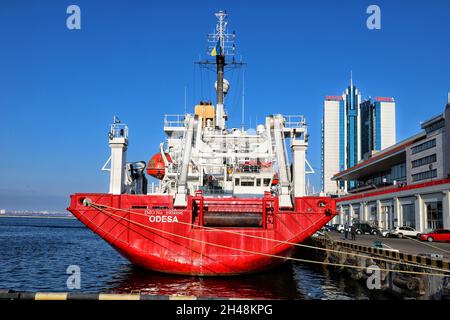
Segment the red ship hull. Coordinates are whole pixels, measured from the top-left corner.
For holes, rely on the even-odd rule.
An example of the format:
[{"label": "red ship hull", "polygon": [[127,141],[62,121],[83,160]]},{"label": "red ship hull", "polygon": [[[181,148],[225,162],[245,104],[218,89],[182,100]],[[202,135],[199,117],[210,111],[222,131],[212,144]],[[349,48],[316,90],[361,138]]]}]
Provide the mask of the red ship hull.
[{"label": "red ship hull", "polygon": [[[293,254],[294,244],[302,242],[313,234],[335,216],[336,210],[334,199],[321,197],[304,197],[295,199],[294,209],[286,210],[279,209],[277,197],[266,196],[260,199],[246,198],[207,198],[200,194],[188,197],[188,206],[182,209],[173,207],[173,197],[163,195],[144,195],[76,194],[71,196],[70,212],[91,230],[97,234],[133,263],[145,268],[165,273],[208,276],[233,275],[262,271],[282,263]],[[255,227],[208,227],[207,220],[214,216],[234,220],[240,213],[257,217],[260,224]],[[93,203],[86,207],[86,202]]]}]

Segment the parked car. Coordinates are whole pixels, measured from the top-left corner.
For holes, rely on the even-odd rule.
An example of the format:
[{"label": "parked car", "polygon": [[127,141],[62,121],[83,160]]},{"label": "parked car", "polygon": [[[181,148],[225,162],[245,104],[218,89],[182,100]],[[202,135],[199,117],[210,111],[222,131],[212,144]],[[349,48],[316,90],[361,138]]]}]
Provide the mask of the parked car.
[{"label": "parked car", "polygon": [[381,233],[382,236],[385,237],[390,237],[390,234],[391,230],[382,230]]},{"label": "parked car", "polygon": [[312,236],[312,237],[325,236],[328,231],[330,231],[329,227],[327,226],[325,226],[315,232]]},{"label": "parked car", "polygon": [[331,230],[332,230],[342,233],[344,232],[344,226],[341,224],[334,224],[331,226]]},{"label": "parked car", "polygon": [[420,232],[411,227],[407,226],[403,226],[401,227],[396,227],[390,231],[389,236],[395,236],[393,237],[403,238],[404,236],[409,237],[419,237],[417,236],[421,233]]},{"label": "parked car", "polygon": [[315,232],[312,236],[313,237],[325,236],[325,233],[321,230],[319,230]]},{"label": "parked car", "polygon": [[423,241],[427,241],[431,242],[434,241],[438,241],[443,242],[450,241],[450,230],[446,229],[437,229],[428,233],[422,234],[420,235],[419,239]]},{"label": "parked car", "polygon": [[367,223],[356,223],[352,225],[356,228],[356,233],[359,234],[367,234],[376,235],[380,234],[380,231],[376,228],[372,226]]}]

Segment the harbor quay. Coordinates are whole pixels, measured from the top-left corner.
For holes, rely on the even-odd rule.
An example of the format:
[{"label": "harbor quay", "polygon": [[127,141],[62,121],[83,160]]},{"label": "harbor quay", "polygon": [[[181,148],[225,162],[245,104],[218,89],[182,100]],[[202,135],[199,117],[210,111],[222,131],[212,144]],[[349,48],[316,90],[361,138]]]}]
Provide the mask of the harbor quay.
[{"label": "harbor quay", "polygon": [[323,267],[330,272],[346,276],[349,280],[358,281],[367,285],[369,289],[380,290],[387,294],[408,299],[428,300],[432,299],[445,300],[450,299],[450,243],[434,243],[430,246],[428,242],[420,242],[413,238],[388,238],[377,235],[358,235],[355,240],[346,239],[344,233],[330,231],[312,238],[305,244],[312,246],[308,248],[302,248],[301,257],[323,261]]},{"label": "harbor quay", "polygon": [[340,241],[355,245],[360,245],[368,247],[375,247],[375,245],[386,249],[390,249],[394,252],[418,256],[422,255],[428,257],[435,256],[444,261],[450,261],[450,243],[438,242],[433,243],[431,247],[427,242],[421,242],[413,238],[390,238],[374,235],[367,235],[365,234],[356,236],[356,240],[345,239],[344,234],[335,232],[328,232],[327,237],[332,241]]}]

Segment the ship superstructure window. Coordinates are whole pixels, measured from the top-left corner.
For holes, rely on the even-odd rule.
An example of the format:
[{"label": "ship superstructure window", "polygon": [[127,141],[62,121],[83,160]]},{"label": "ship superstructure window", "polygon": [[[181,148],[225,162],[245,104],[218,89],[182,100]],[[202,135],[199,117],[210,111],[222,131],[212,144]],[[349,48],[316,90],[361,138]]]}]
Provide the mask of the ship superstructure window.
[{"label": "ship superstructure window", "polygon": [[414,182],[423,180],[430,179],[437,177],[437,170],[435,169],[431,170],[430,170],[422,172],[415,174],[412,175],[412,179]]},{"label": "ship superstructure window", "polygon": [[267,179],[266,177],[263,181],[264,186],[269,186],[270,184],[270,180],[272,179]]},{"label": "ship superstructure window", "polygon": [[412,168],[414,168],[428,164],[433,163],[437,161],[437,157],[436,154],[432,154],[432,155],[415,160],[411,162],[412,164]]},{"label": "ship superstructure window", "polygon": [[240,185],[240,180],[241,179],[237,178],[235,180],[235,185],[238,186]]},{"label": "ship superstructure window", "polygon": [[430,140],[418,145],[411,148],[412,154],[417,154],[415,153],[421,152],[428,149],[432,148],[436,146],[436,139],[431,139],[433,140]]},{"label": "ship superstructure window", "polygon": [[241,180],[241,186],[254,186],[255,183],[254,178],[246,178],[242,177]]},{"label": "ship superstructure window", "polygon": [[257,179],[256,180],[256,186],[261,186],[261,179],[259,178]]}]

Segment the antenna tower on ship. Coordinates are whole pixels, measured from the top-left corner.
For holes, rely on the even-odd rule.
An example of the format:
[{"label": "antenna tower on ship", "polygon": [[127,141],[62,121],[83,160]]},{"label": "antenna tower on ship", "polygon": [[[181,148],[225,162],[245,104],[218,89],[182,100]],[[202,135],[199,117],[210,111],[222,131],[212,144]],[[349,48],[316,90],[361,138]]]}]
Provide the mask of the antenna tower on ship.
[{"label": "antenna tower on ship", "polygon": [[[226,66],[233,67],[239,67],[246,64],[243,62],[235,62],[235,40],[236,36],[235,32],[229,33],[227,27],[228,22],[227,17],[228,15],[226,11],[222,10],[214,14],[218,20],[214,31],[208,35],[208,55],[214,57],[216,61],[210,61],[210,60],[195,62],[201,66],[208,67],[215,66],[216,78],[215,88],[216,92],[215,124],[218,129],[225,129],[227,117],[224,106],[224,100],[229,88],[229,82],[224,78],[225,68]],[[226,57],[231,57],[231,61],[227,63],[226,61]]]}]

